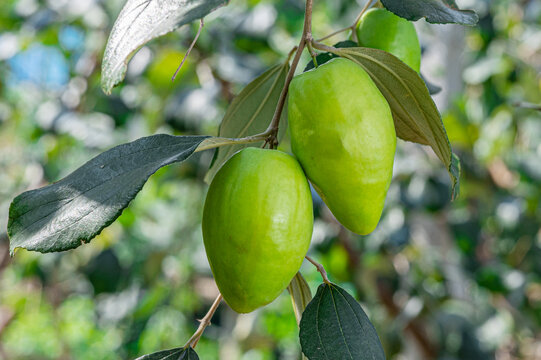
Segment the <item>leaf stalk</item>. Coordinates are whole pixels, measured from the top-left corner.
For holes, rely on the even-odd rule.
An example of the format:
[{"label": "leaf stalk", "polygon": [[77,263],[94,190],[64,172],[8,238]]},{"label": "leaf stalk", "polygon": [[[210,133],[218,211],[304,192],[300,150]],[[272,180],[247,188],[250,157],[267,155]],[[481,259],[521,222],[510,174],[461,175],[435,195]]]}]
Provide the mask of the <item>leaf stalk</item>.
[{"label": "leaf stalk", "polygon": [[204,26],[204,22],[203,18],[201,18],[198,30],[192,42],[184,56],[180,64],[172,77],[171,81],[174,81],[178,73],[183,66],[188,57],[195,45],[201,33],[201,31]]},{"label": "leaf stalk", "polygon": [[286,77],[285,83],[280,96],[275,112],[267,130],[265,133],[269,133],[266,143],[270,145],[271,149],[277,147],[277,135],[282,112],[284,107],[287,96],[289,86],[292,80],[304,49],[307,43],[311,41],[312,38],[311,31],[313,0],[306,0],[305,14],[303,32],[289,71]]},{"label": "leaf stalk", "polygon": [[353,31],[352,32],[351,36],[353,41],[357,42],[358,41],[356,32],[356,28],[360,20],[363,15],[369,8],[373,6],[374,0],[368,0],[363,8],[357,16],[352,25],[346,27],[338,30],[319,39],[316,41],[320,42],[335,36],[343,32],[349,31]]},{"label": "leaf stalk", "polygon": [[184,346],[185,349],[190,346],[194,349],[197,344],[204,331],[207,326],[211,325],[211,320],[214,314],[223,298],[223,297],[220,293],[216,298],[209,310],[202,320],[200,320],[200,324],[197,330],[187,342]]},{"label": "leaf stalk", "polygon": [[331,283],[329,279],[328,278],[326,271],[323,266],[323,265],[315,261],[315,260],[308,256],[305,256],[306,259],[310,262],[316,267],[318,272],[320,272],[321,275],[325,284],[331,285]]}]

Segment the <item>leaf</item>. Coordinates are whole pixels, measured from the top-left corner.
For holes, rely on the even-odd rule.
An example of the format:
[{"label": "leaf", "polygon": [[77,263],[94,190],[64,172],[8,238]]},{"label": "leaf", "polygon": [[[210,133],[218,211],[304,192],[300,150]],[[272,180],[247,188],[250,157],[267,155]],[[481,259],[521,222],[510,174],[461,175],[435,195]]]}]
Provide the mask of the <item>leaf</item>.
[{"label": "leaf", "polygon": [[[220,126],[219,137],[236,138],[262,133],[266,130],[272,119],[282,90],[285,83],[286,76],[289,70],[289,63],[277,65],[268,70],[245,87],[229,106]],[[213,162],[204,180],[210,182],[221,166],[236,152],[248,146],[255,146],[260,147],[263,142],[255,142],[257,143],[233,145],[226,148],[218,149]],[[285,119],[287,112],[286,107],[283,107],[279,138],[284,134],[287,127],[285,123]]]},{"label": "leaf", "polygon": [[187,349],[182,348],[178,348],[167,350],[160,351],[150,354],[139,357],[134,360],[199,360],[198,356],[194,349],[190,347],[186,348]]},{"label": "leaf", "polygon": [[382,4],[390,11],[410,21],[416,21],[424,17],[430,23],[444,24],[447,23],[452,23],[475,26],[479,20],[478,14],[471,10],[460,10],[454,0],[410,0],[406,1],[402,0],[381,0]]},{"label": "leaf", "polygon": [[315,296],[304,311],[300,325],[300,342],[303,353],[311,360],[335,360],[339,359],[372,360],[385,360],[385,354],[375,329],[357,301],[344,290],[335,284],[321,284]]},{"label": "leaf", "polygon": [[[300,272],[297,273],[288,286],[288,290],[290,294],[295,315],[298,325],[300,325],[302,314],[304,310],[312,298],[312,295],[309,287],[306,281]],[[307,360],[306,356],[302,353],[302,360]]]},{"label": "leaf", "polygon": [[128,62],[138,49],[151,40],[166,34],[183,25],[202,18],[217,8],[227,4],[229,0],[127,0],[127,1],[114,24],[107,43],[102,64],[102,75],[101,79],[103,91],[109,95],[113,87],[123,80],[125,75]]},{"label": "leaf", "polygon": [[97,156],[60,181],[40,189],[28,191],[16,197],[10,206],[8,225],[8,234],[10,238],[10,249],[11,255],[17,247],[44,253],[69,250],[88,242],[114,221],[142,188],[149,177],[164,166],[187,159],[207,136],[175,136],[160,134],[139,139],[129,143],[117,146]]},{"label": "leaf", "polygon": [[[334,58],[338,57],[338,55],[333,54],[329,52],[323,52],[325,53],[321,53],[316,56],[316,60],[318,64],[318,66],[323,64]],[[348,40],[344,41],[342,41],[337,43],[332,46],[336,48],[357,47],[358,45],[356,42]],[[309,71],[315,67],[312,59],[306,66],[303,72]]]},{"label": "leaf", "polygon": [[293,278],[288,286],[288,290],[290,294],[292,300],[295,316],[299,325],[304,310],[312,298],[312,295],[309,287],[306,281],[300,272],[298,272]]},{"label": "leaf", "polygon": [[450,175],[452,186],[452,199],[457,198],[459,191],[459,184],[460,166],[458,157],[452,153],[451,146],[444,127],[441,116],[427,89],[426,85],[417,72],[412,69],[393,55],[382,50],[358,47],[332,50],[335,54],[350,59],[364,68],[370,76],[384,96],[389,104],[393,115],[397,136],[404,140],[426,145],[430,145],[438,157],[446,167]]}]

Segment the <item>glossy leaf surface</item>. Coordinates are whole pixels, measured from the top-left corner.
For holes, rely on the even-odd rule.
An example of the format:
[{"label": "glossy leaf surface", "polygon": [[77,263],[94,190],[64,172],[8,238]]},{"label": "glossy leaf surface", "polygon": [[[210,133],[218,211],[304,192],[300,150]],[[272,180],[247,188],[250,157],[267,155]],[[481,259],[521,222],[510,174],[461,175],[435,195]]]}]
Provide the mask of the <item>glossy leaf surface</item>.
[{"label": "glossy leaf surface", "polygon": [[25,192],[15,198],[10,206],[8,228],[8,234],[10,238],[10,250],[12,254],[17,247],[45,253],[69,250],[88,242],[114,221],[137,194],[151,175],[164,166],[187,159],[208,136],[175,136],[160,134],[139,139],[132,142],[117,146],[97,156],[61,180],[45,187]]}]

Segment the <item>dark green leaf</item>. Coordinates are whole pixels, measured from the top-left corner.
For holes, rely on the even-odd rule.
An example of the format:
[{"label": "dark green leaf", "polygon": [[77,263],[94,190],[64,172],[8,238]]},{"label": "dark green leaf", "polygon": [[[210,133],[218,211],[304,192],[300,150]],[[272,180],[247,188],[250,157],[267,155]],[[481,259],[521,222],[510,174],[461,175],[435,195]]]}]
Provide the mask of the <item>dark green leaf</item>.
[{"label": "dark green leaf", "polygon": [[[316,61],[318,64],[318,66],[323,64],[334,58],[338,57],[338,56],[331,53],[321,53],[316,56]],[[306,66],[303,71],[304,72],[314,69],[315,66],[313,60],[310,60],[310,61]]]},{"label": "dark green leaf", "polygon": [[[318,66],[323,64],[327,62],[333,58],[338,57],[337,55],[327,52],[325,53],[321,53],[316,56],[316,60],[318,64]],[[354,41],[346,40],[347,41],[342,41],[335,44],[333,47],[338,48],[339,48],[355,47],[359,45]],[[312,59],[306,66],[303,72],[309,71],[315,67]]]},{"label": "dark green leaf", "polygon": [[208,136],[174,136],[161,134],[147,137],[125,144],[117,146],[97,156],[63,179],[43,188],[26,192],[16,197],[10,206],[8,226],[8,234],[10,238],[10,250],[12,254],[17,247],[45,253],[73,249],[91,240],[116,219],[141,189],[149,177],[159,169],[164,166],[187,159]]},{"label": "dark green leaf", "polygon": [[337,43],[334,45],[333,46],[337,48],[346,48],[357,47],[358,45],[355,41],[347,40],[343,41],[341,41]]},{"label": "dark green leaf", "polygon": [[[127,68],[127,64],[136,51],[152,39],[166,34],[183,25],[202,18],[215,9],[228,3],[228,0],[192,0],[188,1],[166,0],[128,0],[119,14],[111,31],[105,51],[102,63],[102,75],[101,79],[103,91],[109,95],[113,87],[123,79]],[[173,74],[175,69],[171,69]]]},{"label": "dark green leaf", "polygon": [[375,329],[357,301],[341,288],[334,284],[321,284],[315,296],[305,309],[300,325],[300,340],[303,353],[311,360],[340,360],[344,359],[367,360],[378,360],[385,359],[385,354]]},{"label": "dark green leaf", "polygon": [[[269,125],[273,117],[282,90],[285,83],[285,79],[289,69],[288,63],[280,65],[276,65],[248,84],[232,102],[229,106],[220,126],[219,137],[236,138],[259,134],[265,131]],[[213,162],[204,180],[210,182],[219,169],[233,154],[242,149],[249,146],[261,147],[262,141],[257,143],[233,145],[225,148],[217,149],[217,153]],[[279,140],[284,133],[287,127],[285,119],[287,112],[287,108],[283,107],[281,123],[279,134]]]},{"label": "dark green leaf", "polygon": [[465,25],[476,25],[479,19],[477,14],[471,10],[460,10],[454,0],[410,0],[406,1],[402,0],[380,0],[387,9],[395,14],[411,21],[415,21],[424,17],[429,23],[453,23]]},{"label": "dark green leaf", "polygon": [[365,48],[348,48],[334,50],[336,54],[354,61],[366,70],[385,97],[390,106],[393,115],[397,136],[405,140],[431,146],[438,157],[448,169],[452,184],[452,199],[457,197],[459,190],[459,183],[460,167],[458,158],[453,153],[440,114],[430,95],[426,85],[417,72],[389,53],[377,49]]},{"label": "dark green leaf", "polygon": [[140,357],[134,360],[199,360],[198,356],[194,349],[190,347],[186,348],[187,349],[182,348],[178,348],[167,350],[165,350],[146,355]]}]

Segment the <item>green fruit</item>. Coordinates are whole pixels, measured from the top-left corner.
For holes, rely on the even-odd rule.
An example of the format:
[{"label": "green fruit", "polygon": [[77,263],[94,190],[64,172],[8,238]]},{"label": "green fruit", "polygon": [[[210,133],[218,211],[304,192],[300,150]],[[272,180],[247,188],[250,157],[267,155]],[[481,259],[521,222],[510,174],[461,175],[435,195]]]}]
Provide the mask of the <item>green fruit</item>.
[{"label": "green fruit", "polygon": [[209,188],[204,208],[202,228],[206,253],[219,290],[232,309],[240,313],[250,312],[273,301],[287,286],[300,267],[310,244],[313,224],[313,214],[311,194],[308,182],[299,163],[291,155],[275,150],[266,150],[255,148],[247,148],[233,155],[217,173]]},{"label": "green fruit", "polygon": [[417,34],[414,25],[409,21],[400,17],[385,9],[379,8],[374,8],[367,11],[361,18],[357,31],[360,46],[379,49],[389,52],[397,57],[416,71],[420,71],[421,50]]},{"label": "green fruit", "polygon": [[351,61],[341,58],[336,58],[316,68],[295,77],[291,83],[289,90],[288,113],[292,149],[315,188],[334,215],[347,229],[359,234],[367,234],[373,231],[380,219],[387,191],[391,181],[396,142],[394,125],[389,105],[372,80],[362,68]]}]

